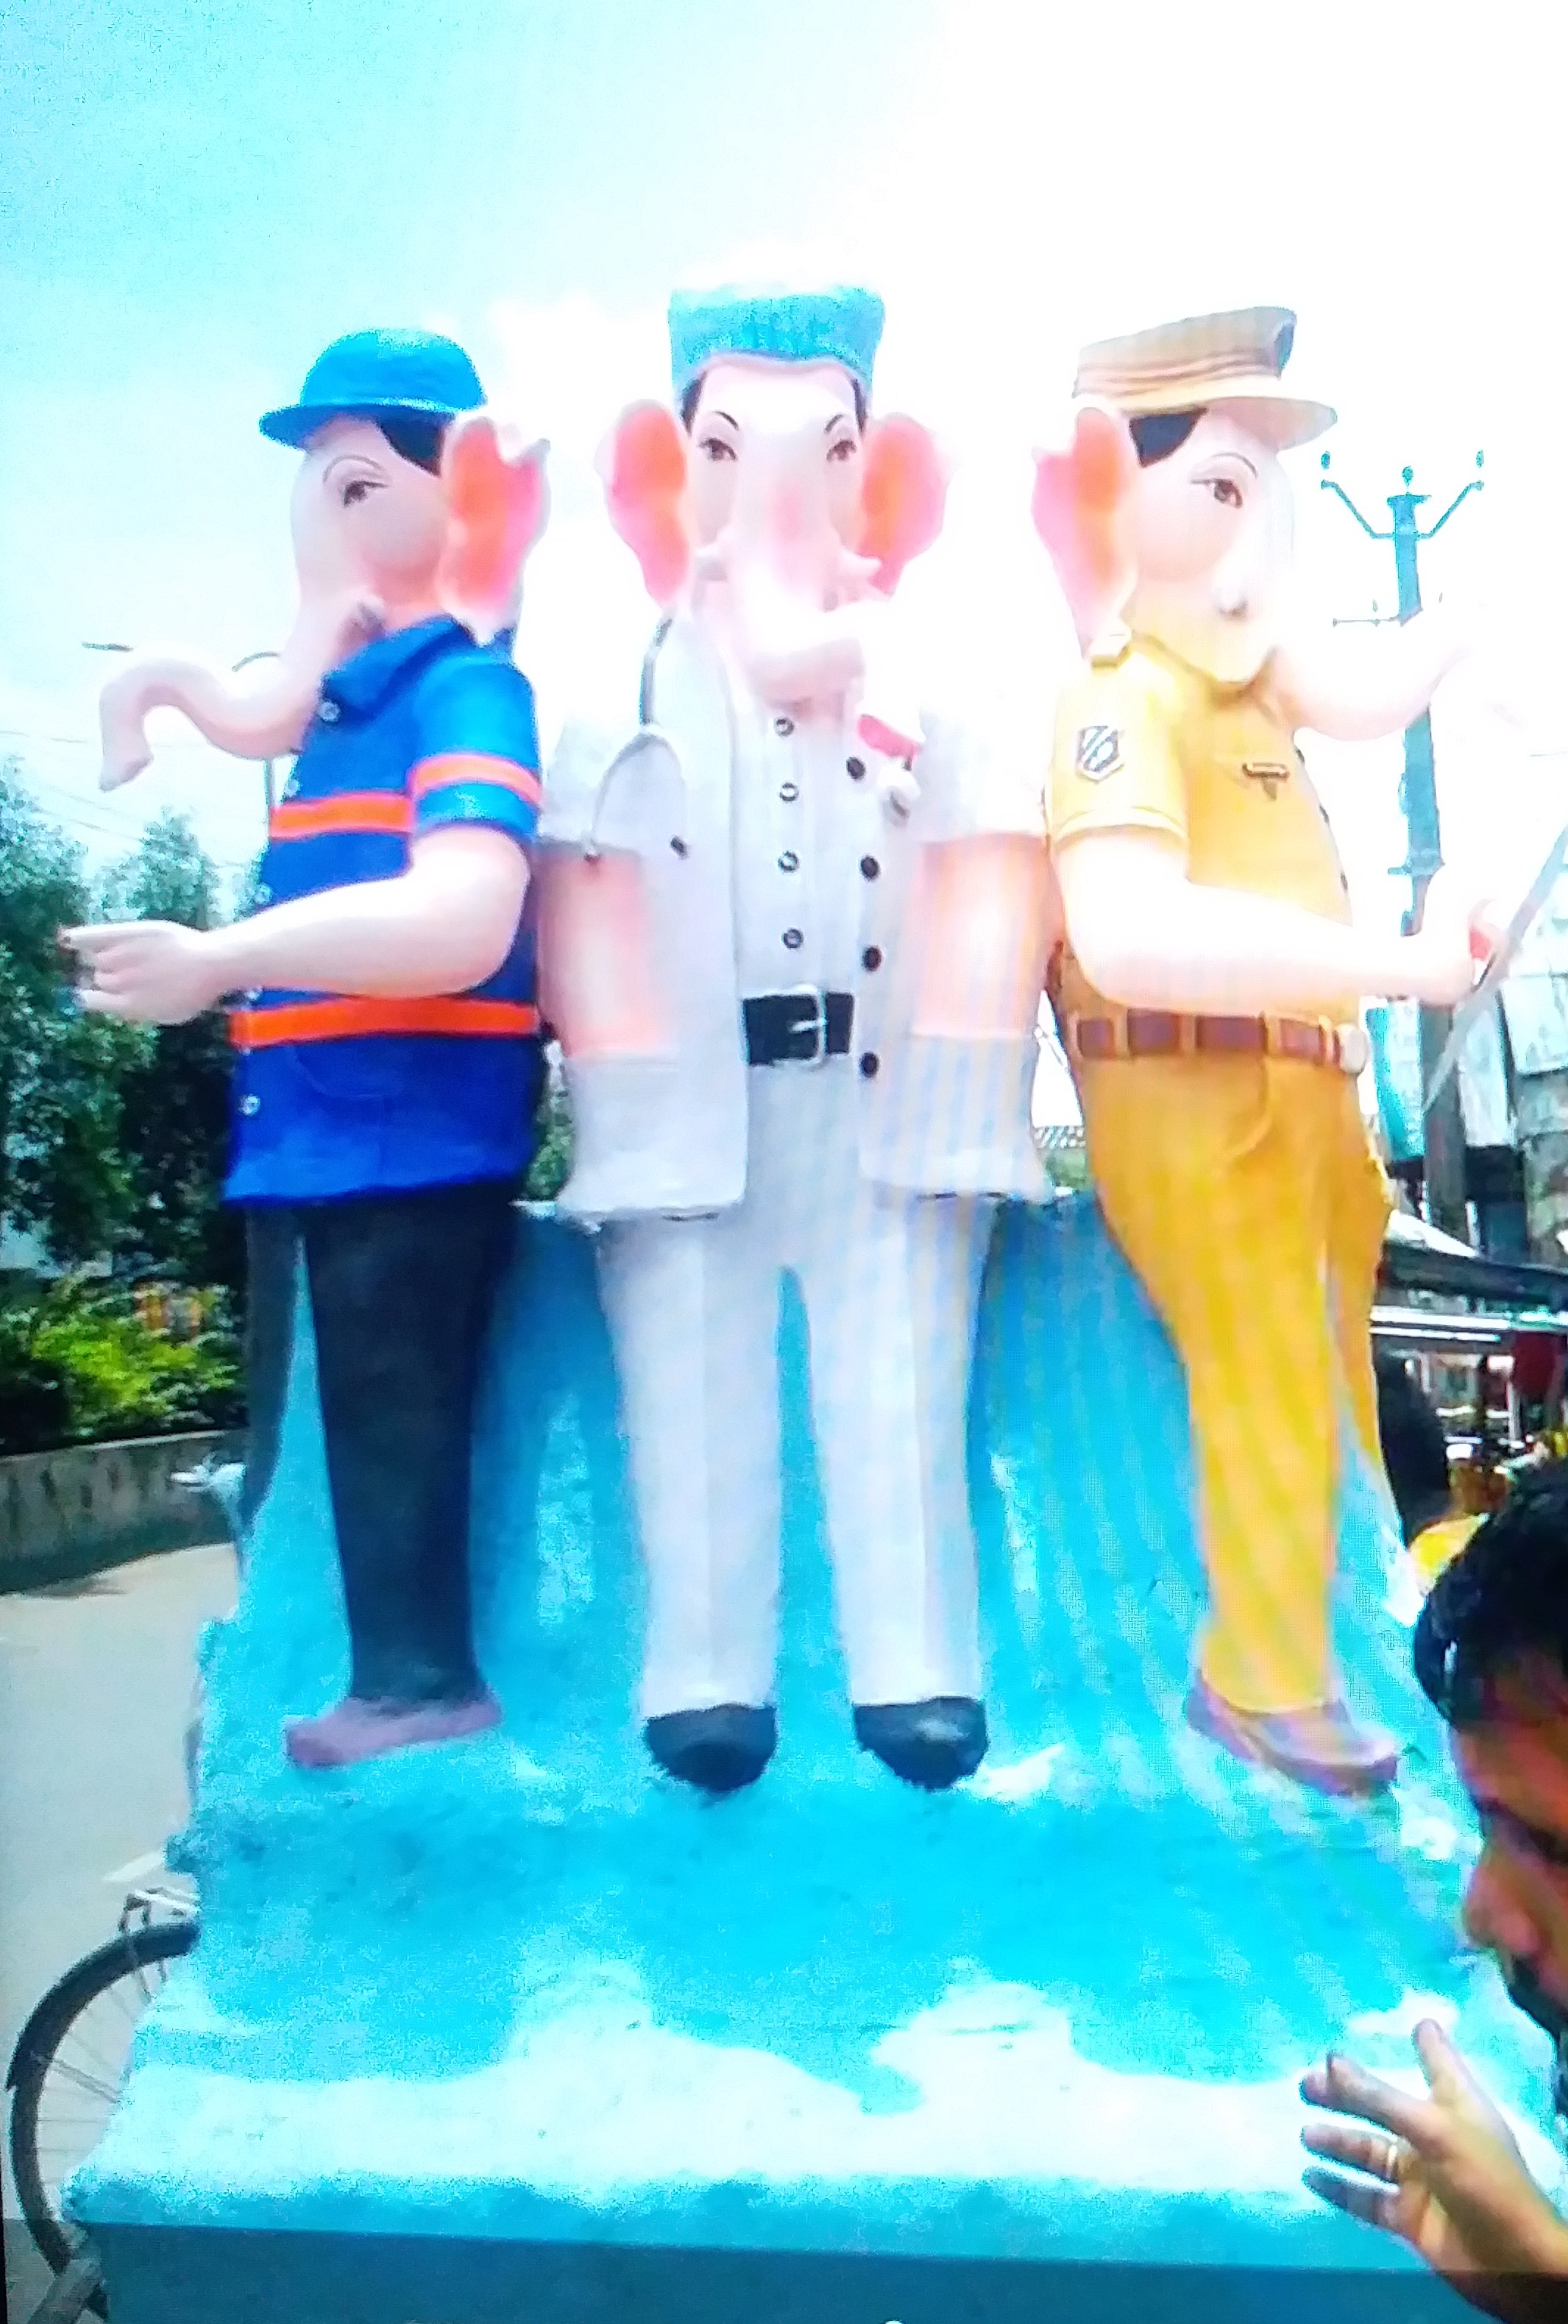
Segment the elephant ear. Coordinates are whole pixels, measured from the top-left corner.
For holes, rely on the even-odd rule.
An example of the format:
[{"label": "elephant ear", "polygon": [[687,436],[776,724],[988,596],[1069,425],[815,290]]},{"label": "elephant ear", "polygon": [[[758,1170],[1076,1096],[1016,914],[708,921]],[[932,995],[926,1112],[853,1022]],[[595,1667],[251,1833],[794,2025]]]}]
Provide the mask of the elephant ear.
[{"label": "elephant ear", "polygon": [[687,485],[687,446],[676,415],[660,404],[641,401],[624,410],[600,452],[597,465],[605,487],[608,512],[615,530],[637,558],[647,590],[662,610],[669,607],[680,594],[691,569],[692,554],[684,506]]},{"label": "elephant ear", "polygon": [[899,414],[873,422],[866,435],[862,486],[863,524],[858,552],[877,566],[872,586],[883,594],[891,594],[908,564],[933,545],[943,529],[948,481],[933,437],[920,423]]},{"label": "elephant ear", "polygon": [[448,533],[437,579],[437,594],[447,611],[484,645],[516,619],[524,562],[549,521],[548,443],[524,444],[484,410],[461,415],[448,429],[440,473],[448,507]]},{"label": "elephant ear", "polygon": [[1072,440],[1066,451],[1038,453],[1032,513],[1036,529],[1047,551],[1072,615],[1081,647],[1086,650],[1123,609],[1137,581],[1130,519],[1139,471],[1136,447],[1125,418],[1108,406],[1085,402],[1075,412]]}]

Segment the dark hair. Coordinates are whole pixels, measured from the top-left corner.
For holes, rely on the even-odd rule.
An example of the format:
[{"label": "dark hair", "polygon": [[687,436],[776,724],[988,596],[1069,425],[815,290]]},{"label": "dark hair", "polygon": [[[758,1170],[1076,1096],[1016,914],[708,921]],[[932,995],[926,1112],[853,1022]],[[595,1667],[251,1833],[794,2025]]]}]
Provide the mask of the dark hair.
[{"label": "dark hair", "polygon": [[[682,425],[687,434],[691,433],[700,396],[703,381],[701,374],[687,385],[680,397],[679,414]],[[857,427],[862,435],[868,423],[868,406],[865,392],[859,379],[851,377]]]},{"label": "dark hair", "polygon": [[1485,1718],[1490,1681],[1537,1657],[1568,1679],[1568,1462],[1555,1462],[1517,1483],[1507,1502],[1479,1526],[1465,1547],[1439,1577],[1418,1618],[1414,1638],[1415,1672],[1428,1699],[1452,1726],[1479,1725]]},{"label": "dark hair", "polygon": [[444,418],[417,414],[401,414],[397,416],[377,416],[375,423],[393,451],[404,459],[433,474],[438,474],[443,447],[450,422]]},{"label": "dark hair", "polygon": [[1450,1515],[1452,1498],[1445,1434],[1437,1411],[1417,1385],[1406,1360],[1379,1354],[1375,1359],[1379,1433],[1381,1452],[1407,1545],[1425,1528]]},{"label": "dark hair", "polygon": [[1169,456],[1186,440],[1204,414],[1202,408],[1180,411],[1132,417],[1129,423],[1140,466],[1148,467]]}]

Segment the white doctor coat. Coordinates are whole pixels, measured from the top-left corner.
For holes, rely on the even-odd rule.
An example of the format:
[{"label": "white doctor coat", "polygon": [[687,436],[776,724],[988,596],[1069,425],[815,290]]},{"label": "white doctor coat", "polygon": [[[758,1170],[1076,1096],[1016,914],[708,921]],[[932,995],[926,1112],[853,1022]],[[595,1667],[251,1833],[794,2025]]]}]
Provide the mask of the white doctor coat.
[{"label": "white doctor coat", "polygon": [[[540,836],[542,881],[557,862],[592,848],[633,854],[644,886],[651,955],[643,969],[659,991],[663,1038],[640,1053],[575,1055],[569,1025],[559,1026],[574,1122],[575,1163],[558,1207],[587,1223],[650,1215],[708,1215],[741,1203],[747,1189],[748,1095],[736,909],[735,784],[758,771],[741,763],[731,688],[719,653],[696,620],[680,613],[659,632],[644,677],[641,724],[618,735],[572,724],[564,731],[547,773]],[[899,768],[855,740],[853,706],[846,706],[843,727],[847,767],[862,769],[870,836],[861,861],[859,943],[852,963],[861,1173],[874,1185],[908,1194],[1042,1197],[1046,1185],[1028,1112],[1038,1049],[1033,1028],[970,1038],[923,1033],[917,1020],[931,936],[921,871],[926,850],[986,833],[1043,837],[1039,787],[936,714],[912,768],[918,794],[907,807],[895,795]],[[790,720],[774,721],[785,753]]]}]

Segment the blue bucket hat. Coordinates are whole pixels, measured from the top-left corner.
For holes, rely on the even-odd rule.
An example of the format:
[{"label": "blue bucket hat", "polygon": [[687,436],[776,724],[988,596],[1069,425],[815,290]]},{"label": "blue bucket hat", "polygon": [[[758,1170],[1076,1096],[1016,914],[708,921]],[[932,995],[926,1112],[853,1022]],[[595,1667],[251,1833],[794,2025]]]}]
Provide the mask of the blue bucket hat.
[{"label": "blue bucket hat", "polygon": [[732,285],[699,292],[676,291],[669,301],[669,317],[674,391],[678,401],[714,361],[728,356],[764,357],[789,363],[835,362],[850,374],[870,401],[872,371],[885,321],[884,303],[874,292],[847,285],[800,290]]},{"label": "blue bucket hat", "polygon": [[309,368],[298,403],[267,412],[260,421],[261,432],[272,440],[298,448],[329,420],[346,416],[375,420],[412,416],[444,421],[483,405],[485,398],[475,368],[465,351],[452,340],[438,335],[403,330],[371,330],[347,335],[331,345]]}]

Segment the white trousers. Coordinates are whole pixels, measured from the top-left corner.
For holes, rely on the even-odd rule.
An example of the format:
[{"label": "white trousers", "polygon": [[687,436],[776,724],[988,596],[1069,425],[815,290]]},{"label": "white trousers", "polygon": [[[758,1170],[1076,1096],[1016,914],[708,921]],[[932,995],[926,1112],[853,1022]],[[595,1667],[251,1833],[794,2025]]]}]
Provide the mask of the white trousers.
[{"label": "white trousers", "polygon": [[772,1701],[777,1646],[780,1527],[779,1331],[781,1277],[792,1274],[802,1291],[809,1331],[812,1413],[852,1702],[864,1706],[981,1694],[976,1577],[966,1483],[966,1406],[978,1294],[994,1205],[971,1197],[911,1197],[870,1186],[859,1173],[855,1062],[834,1058],[815,1070],[768,1067],[751,1070],[748,1189],[740,1206],[707,1219],[616,1222],[599,1236],[600,1281],[616,1355],[650,1591],[642,1715]]}]

